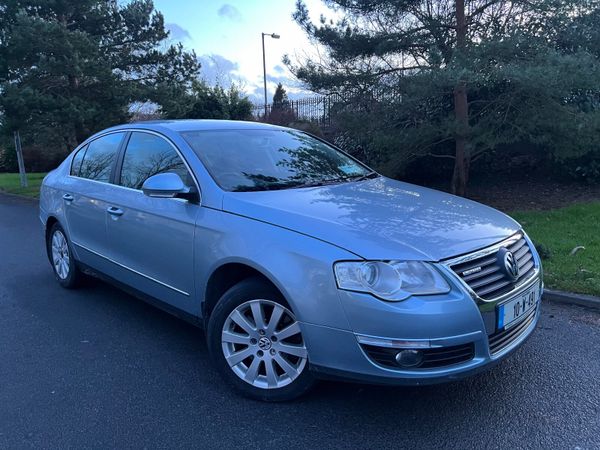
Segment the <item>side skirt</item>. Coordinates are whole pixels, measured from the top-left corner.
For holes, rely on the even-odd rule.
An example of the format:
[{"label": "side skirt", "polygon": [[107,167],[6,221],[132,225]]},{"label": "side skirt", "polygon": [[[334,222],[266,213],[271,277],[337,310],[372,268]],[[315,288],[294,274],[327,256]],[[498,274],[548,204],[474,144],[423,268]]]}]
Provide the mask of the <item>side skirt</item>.
[{"label": "side skirt", "polygon": [[135,297],[159,309],[185,321],[204,330],[205,326],[204,321],[199,317],[193,315],[172,306],[154,297],[148,295],[97,270],[92,268],[87,265],[77,261],[77,265],[83,273],[106,282]]}]

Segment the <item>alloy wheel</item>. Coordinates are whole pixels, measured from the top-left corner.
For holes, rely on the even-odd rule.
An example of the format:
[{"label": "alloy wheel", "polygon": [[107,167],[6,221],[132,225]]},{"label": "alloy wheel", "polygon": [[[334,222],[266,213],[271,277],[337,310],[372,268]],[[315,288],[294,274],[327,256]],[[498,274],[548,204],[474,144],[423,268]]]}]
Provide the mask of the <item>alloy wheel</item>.
[{"label": "alloy wheel", "polygon": [[61,280],[65,280],[68,276],[70,267],[70,258],[68,246],[66,238],[61,230],[57,230],[53,233],[51,245],[52,257],[53,266],[57,275]]},{"label": "alloy wheel", "polygon": [[245,302],[233,310],[226,319],[222,331],[221,340],[223,353],[229,366],[239,378],[256,387],[264,389],[274,389],[286,386],[299,377],[307,365],[307,352],[299,325],[291,311],[280,304],[269,300],[257,299]]}]

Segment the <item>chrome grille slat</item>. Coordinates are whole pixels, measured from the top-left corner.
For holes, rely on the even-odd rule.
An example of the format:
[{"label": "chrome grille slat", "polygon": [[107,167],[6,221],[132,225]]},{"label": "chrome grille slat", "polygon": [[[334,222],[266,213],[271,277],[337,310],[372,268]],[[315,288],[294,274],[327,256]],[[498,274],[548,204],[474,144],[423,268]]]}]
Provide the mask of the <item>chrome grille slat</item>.
[{"label": "chrome grille slat", "polygon": [[528,261],[530,261],[533,257],[533,256],[529,251],[526,255],[517,260],[519,265],[519,268],[522,269]]},{"label": "chrome grille slat", "polygon": [[483,297],[490,293],[497,291],[511,284],[509,280],[503,280],[501,281],[488,286],[485,288],[478,291],[475,291],[482,297]]},{"label": "chrome grille slat", "polygon": [[521,270],[525,273],[527,273],[532,267],[533,269],[534,264],[532,260],[531,260],[527,263],[521,268],[519,269]]},{"label": "chrome grille slat", "polygon": [[478,280],[475,282],[470,283],[470,286],[475,290],[483,286],[485,286],[495,282],[496,281],[500,280],[506,276],[502,273],[500,272],[492,275],[488,277]]},{"label": "chrome grille slat", "polygon": [[510,251],[514,253],[515,253],[521,249],[526,243],[525,239],[522,238],[515,243],[507,246]]},{"label": "chrome grille slat", "polygon": [[521,258],[525,255],[531,254],[528,247],[521,247],[518,251],[514,252],[513,253],[515,257],[517,260]]},{"label": "chrome grille slat", "polygon": [[[454,259],[455,263],[449,262],[450,268],[481,298],[485,300],[492,300],[511,291],[525,282],[535,274],[535,264],[532,249],[523,235],[519,234],[507,240],[488,249],[484,249],[462,257]],[[498,255],[498,251],[503,248],[511,252],[514,256],[520,271],[519,277],[515,280],[508,275]],[[476,272],[469,273],[472,269]]]},{"label": "chrome grille slat", "polygon": [[469,281],[489,275],[499,270],[500,269],[496,266],[491,266],[479,272],[474,273],[463,277],[464,280],[468,282]]}]

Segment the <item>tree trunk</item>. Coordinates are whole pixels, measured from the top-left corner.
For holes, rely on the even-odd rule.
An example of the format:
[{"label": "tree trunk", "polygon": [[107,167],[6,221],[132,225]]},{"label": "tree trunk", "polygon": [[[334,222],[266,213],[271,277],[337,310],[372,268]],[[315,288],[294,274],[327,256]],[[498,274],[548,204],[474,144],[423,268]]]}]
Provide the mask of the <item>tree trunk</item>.
[{"label": "tree trunk", "polygon": [[454,110],[457,123],[457,130],[455,136],[455,161],[451,187],[454,194],[462,196],[466,196],[470,165],[470,152],[468,146],[468,107],[466,85],[464,82],[460,82],[454,89]]},{"label": "tree trunk", "polygon": [[[468,138],[469,134],[468,107],[467,88],[465,80],[459,80],[454,89],[454,111],[457,124],[455,135],[455,162],[452,181],[452,192],[465,197],[469,175],[470,161],[470,154]],[[456,0],[456,22],[457,44],[456,54],[459,62],[463,61],[467,32],[467,26],[465,12],[464,0]]]}]

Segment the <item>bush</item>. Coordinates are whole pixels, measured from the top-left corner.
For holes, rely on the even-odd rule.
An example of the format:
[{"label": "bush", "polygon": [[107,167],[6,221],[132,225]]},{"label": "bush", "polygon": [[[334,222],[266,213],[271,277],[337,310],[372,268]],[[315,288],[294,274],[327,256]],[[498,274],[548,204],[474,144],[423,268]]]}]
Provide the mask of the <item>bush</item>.
[{"label": "bush", "polygon": [[582,157],[564,161],[561,165],[566,168],[567,173],[575,180],[586,182],[591,184],[600,182],[600,152],[592,152]]}]

